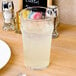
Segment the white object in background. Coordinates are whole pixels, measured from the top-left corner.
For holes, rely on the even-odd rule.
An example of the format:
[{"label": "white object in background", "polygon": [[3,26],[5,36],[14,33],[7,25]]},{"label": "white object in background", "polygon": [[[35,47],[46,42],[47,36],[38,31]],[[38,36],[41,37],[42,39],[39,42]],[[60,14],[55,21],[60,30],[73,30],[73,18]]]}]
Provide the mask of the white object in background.
[{"label": "white object in background", "polygon": [[19,73],[21,74],[18,74],[18,76],[27,76],[27,75],[23,73]]},{"label": "white object in background", "polygon": [[12,15],[11,11],[10,11],[6,8],[5,7],[5,12],[3,14],[5,21],[5,23],[11,23]]},{"label": "white object in background", "polygon": [[51,7],[50,5],[46,11],[46,15],[47,17],[51,17],[55,18],[58,17],[59,13],[58,11],[58,7],[53,5],[51,5]]},{"label": "white object in background", "polygon": [[9,47],[4,41],[0,40],[0,69],[2,69],[8,62],[11,56],[11,52]]}]

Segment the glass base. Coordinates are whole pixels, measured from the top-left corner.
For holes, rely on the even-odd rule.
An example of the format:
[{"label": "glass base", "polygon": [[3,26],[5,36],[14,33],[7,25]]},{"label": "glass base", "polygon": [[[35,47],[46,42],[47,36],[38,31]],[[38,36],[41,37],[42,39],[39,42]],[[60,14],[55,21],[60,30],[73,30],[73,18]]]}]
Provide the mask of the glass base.
[{"label": "glass base", "polygon": [[47,68],[48,68],[48,66],[40,67],[30,67],[26,66],[26,68],[28,68],[32,70],[43,70]]},{"label": "glass base", "polygon": [[21,31],[16,29],[15,32],[19,34],[21,34]]},{"label": "glass base", "polygon": [[10,24],[4,23],[3,30],[8,31],[14,31],[15,30],[15,26],[9,23]]},{"label": "glass base", "polygon": [[57,38],[59,35],[57,31],[58,30],[54,30],[52,36],[53,38]]}]

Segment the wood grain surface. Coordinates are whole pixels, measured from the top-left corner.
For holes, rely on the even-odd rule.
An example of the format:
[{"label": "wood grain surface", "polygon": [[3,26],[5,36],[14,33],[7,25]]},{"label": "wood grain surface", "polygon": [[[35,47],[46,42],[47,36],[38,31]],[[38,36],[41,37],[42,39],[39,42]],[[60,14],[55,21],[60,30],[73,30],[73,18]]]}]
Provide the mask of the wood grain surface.
[{"label": "wood grain surface", "polygon": [[7,65],[2,69],[0,71],[0,76],[18,76],[19,73],[25,73],[29,76],[76,76],[76,26],[75,26],[60,24],[58,28],[59,36],[59,37],[55,39],[54,38],[52,42],[51,57],[51,62],[48,68],[47,68],[43,70],[31,70],[27,68],[25,68],[24,63],[23,51],[22,42],[22,38],[21,34],[18,34],[14,32],[8,31],[9,32],[5,31],[2,30],[3,22],[1,15],[0,18],[0,39],[3,40],[10,46],[11,50],[12,53],[11,58]]}]

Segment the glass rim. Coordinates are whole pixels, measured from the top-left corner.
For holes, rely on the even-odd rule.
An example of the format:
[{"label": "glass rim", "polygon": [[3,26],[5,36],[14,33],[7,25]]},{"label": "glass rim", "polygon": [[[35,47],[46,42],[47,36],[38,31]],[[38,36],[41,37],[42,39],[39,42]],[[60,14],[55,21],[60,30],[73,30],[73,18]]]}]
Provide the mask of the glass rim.
[{"label": "glass rim", "polygon": [[58,9],[58,6],[56,5],[52,5],[47,8],[54,9],[52,8],[57,9]]},{"label": "glass rim", "polygon": [[50,8],[51,7],[47,7],[37,6],[31,6],[33,7],[28,7],[21,10],[20,13],[20,17],[24,19],[22,20],[29,21],[41,21],[46,20],[44,21],[52,20],[54,18],[52,17],[46,17],[45,15],[45,18],[39,19],[25,19],[23,18],[21,12],[22,14],[23,10],[25,10],[35,8],[42,8],[46,10]]}]

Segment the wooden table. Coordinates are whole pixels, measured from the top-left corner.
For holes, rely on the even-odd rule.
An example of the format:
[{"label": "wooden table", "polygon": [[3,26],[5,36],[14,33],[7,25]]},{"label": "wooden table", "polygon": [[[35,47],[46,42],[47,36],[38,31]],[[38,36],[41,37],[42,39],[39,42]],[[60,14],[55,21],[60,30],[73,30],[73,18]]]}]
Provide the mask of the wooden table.
[{"label": "wooden table", "polygon": [[52,44],[51,62],[50,66],[47,68],[43,70],[35,70],[35,71],[28,69],[26,69],[23,63],[23,54],[22,39],[21,34],[17,34],[14,32],[10,32],[2,31],[2,27],[3,25],[1,15],[0,18],[0,39],[4,40],[10,47],[11,49],[12,55],[10,60],[6,66],[2,69],[0,71],[0,76],[16,76],[20,73],[27,73],[28,76],[76,76],[76,26],[73,26],[61,24],[60,25],[58,29],[59,31],[59,37],[55,39],[53,39]]}]

